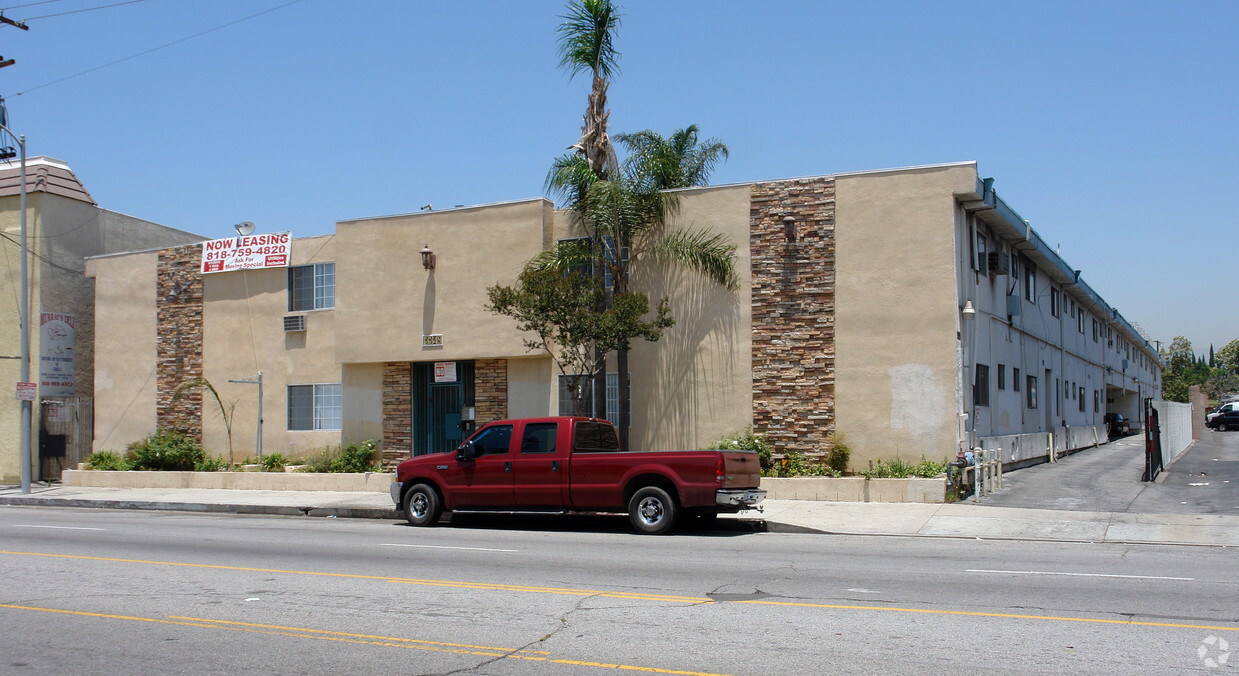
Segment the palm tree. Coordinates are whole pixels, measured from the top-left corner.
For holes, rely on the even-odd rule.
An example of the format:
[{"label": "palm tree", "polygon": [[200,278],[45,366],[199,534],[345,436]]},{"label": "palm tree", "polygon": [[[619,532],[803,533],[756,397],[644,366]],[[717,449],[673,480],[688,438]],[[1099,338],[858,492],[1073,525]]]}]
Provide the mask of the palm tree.
[{"label": "palm tree", "polygon": [[[556,160],[547,181],[548,188],[567,197],[569,208],[581,215],[579,205],[592,182],[610,177],[618,172],[618,162],[607,131],[609,114],[606,103],[608,79],[618,71],[619,52],[614,48],[614,36],[621,22],[618,8],[609,0],[573,0],[568,4],[557,32],[559,36],[560,67],[568,70],[571,78],[586,70],[591,72],[592,82],[580,138],[569,149],[575,151]],[[605,417],[605,386],[606,356],[603,350],[595,347],[594,370],[594,416]],[[601,241],[585,222],[587,233],[595,244],[597,262],[593,267],[600,285],[603,272],[601,261],[602,249],[598,245]]]},{"label": "palm tree", "polygon": [[[575,213],[586,226],[592,240],[603,247],[602,264],[610,274],[615,295],[630,292],[630,268],[646,260],[661,264],[675,264],[697,272],[714,282],[729,289],[739,286],[734,264],[735,245],[728,243],[723,235],[703,229],[691,230],[682,228],[666,232],[666,220],[679,206],[675,195],[667,189],[706,184],[713,167],[728,154],[726,147],[715,139],[699,142],[697,125],[691,125],[665,138],[651,130],[617,136],[632,152],[620,173],[611,179],[589,180],[579,162],[557,162],[558,173],[551,174],[580,195],[574,202]],[[629,420],[628,343],[623,340],[617,350],[619,414],[618,424],[621,448],[627,449]]]},{"label": "palm tree", "polygon": [[586,69],[592,73],[592,83],[580,138],[571,148],[583,157],[594,174],[600,178],[605,178],[615,173],[617,165],[614,148],[607,133],[608,111],[606,105],[606,95],[610,77],[618,71],[619,52],[614,49],[614,36],[620,24],[618,9],[610,0],[576,0],[568,4],[566,13],[560,17],[565,20],[558,28],[561,61],[559,66],[569,71],[570,79]]}]

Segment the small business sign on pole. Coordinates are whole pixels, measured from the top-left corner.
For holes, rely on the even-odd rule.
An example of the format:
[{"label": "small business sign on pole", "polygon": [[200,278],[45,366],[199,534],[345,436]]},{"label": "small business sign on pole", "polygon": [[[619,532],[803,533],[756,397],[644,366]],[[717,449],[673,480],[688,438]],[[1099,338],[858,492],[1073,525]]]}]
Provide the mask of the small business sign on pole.
[{"label": "small business sign on pole", "polygon": [[35,401],[37,397],[37,383],[31,382],[17,382],[16,385],[15,399],[22,401]]}]

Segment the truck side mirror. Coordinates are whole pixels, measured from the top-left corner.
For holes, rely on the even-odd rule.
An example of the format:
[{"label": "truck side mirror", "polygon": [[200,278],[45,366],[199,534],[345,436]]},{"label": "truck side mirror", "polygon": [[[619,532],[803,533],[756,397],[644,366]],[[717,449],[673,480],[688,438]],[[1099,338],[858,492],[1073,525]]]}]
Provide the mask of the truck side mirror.
[{"label": "truck side mirror", "polygon": [[459,446],[456,453],[456,460],[461,461],[472,460],[481,455],[480,450],[474,444],[472,440],[467,440]]}]

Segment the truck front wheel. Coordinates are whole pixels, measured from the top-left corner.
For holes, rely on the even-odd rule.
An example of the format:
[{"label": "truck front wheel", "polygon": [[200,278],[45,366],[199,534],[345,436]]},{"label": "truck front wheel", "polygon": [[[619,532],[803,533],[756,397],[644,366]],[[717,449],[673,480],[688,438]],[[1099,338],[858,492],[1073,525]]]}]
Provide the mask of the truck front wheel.
[{"label": "truck front wheel", "polygon": [[656,486],[648,486],[635,491],[628,504],[628,511],[630,522],[636,531],[643,534],[664,534],[674,526],[679,510],[674,500],[668,492]]},{"label": "truck front wheel", "polygon": [[416,526],[426,526],[436,524],[442,513],[442,506],[438,495],[434,488],[426,484],[416,484],[406,492],[403,503],[404,513],[409,524]]}]

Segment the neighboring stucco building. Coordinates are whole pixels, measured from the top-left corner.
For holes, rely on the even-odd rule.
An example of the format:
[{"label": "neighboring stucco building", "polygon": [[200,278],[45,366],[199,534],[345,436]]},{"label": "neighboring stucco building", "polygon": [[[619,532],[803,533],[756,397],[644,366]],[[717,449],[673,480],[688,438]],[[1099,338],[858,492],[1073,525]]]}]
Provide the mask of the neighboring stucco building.
[{"label": "neighboring stucco building", "polygon": [[[636,267],[633,285],[656,299],[668,295],[676,325],[657,343],[635,343],[631,356],[632,449],[697,448],[750,424],[779,450],[824,451],[834,431],[846,437],[857,469],[878,458],[951,458],[962,445],[1001,445],[1018,460],[1105,440],[1104,412],[1114,410],[1134,418],[1141,397],[1160,395],[1160,363],[1152,347],[1069,268],[978,176],[975,162],[681,190],[676,224],[720,232],[736,245],[740,288],[729,292],[683,270]],[[231,436],[239,457],[256,451],[257,387],[227,382],[263,374],[263,450],[296,457],[340,441],[381,440],[388,465],[411,454],[451,448],[475,424],[506,417],[554,414],[566,410],[560,375],[548,356],[527,351],[513,321],[485,310],[487,286],[512,283],[526,260],[560,240],[577,236],[569,217],[543,198],[524,201],[343,221],[332,235],[294,240],[290,268],[199,275],[200,245],[101,257],[88,260],[88,274],[97,280],[96,449],[117,449],[161,426],[185,425],[219,455],[229,450],[223,419],[213,399],[170,397],[177,383],[203,374],[235,409]],[[432,270],[421,264],[424,247],[436,256]]]},{"label": "neighboring stucco building", "polygon": [[[95,339],[93,282],[84,275],[84,258],[98,254],[201,241],[201,237],[98,207],[89,193],[66,163],[46,156],[27,159],[27,234],[29,254],[29,284],[31,380],[40,383],[39,395],[33,406],[31,442],[35,457],[32,467],[34,478],[59,478],[60,470],[89,454],[92,432],[91,401],[96,389],[93,370]],[[0,398],[0,482],[20,480],[20,403],[14,397],[14,384],[20,380],[21,213],[20,202],[21,169],[18,160],[0,162],[0,380],[6,390]]]}]

